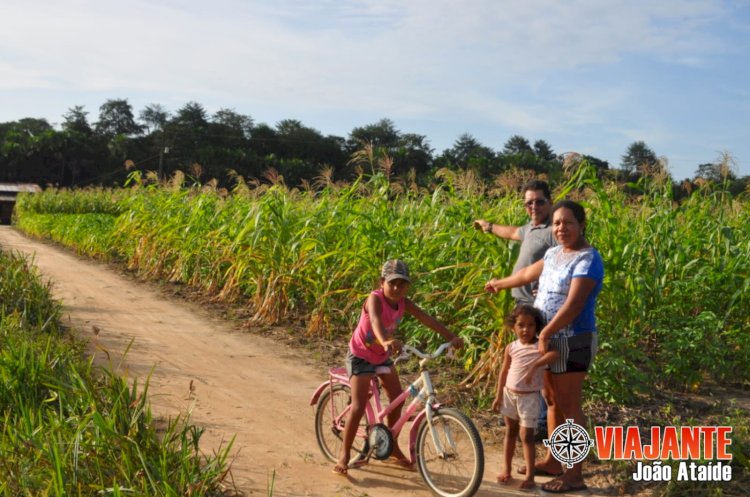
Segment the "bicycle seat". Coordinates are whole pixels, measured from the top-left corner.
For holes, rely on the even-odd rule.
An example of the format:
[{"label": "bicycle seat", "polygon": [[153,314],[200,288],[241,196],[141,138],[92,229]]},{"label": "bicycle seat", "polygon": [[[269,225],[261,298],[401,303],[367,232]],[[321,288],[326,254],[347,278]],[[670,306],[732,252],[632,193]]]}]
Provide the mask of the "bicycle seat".
[{"label": "bicycle seat", "polygon": [[329,376],[333,378],[337,378],[345,380],[348,380],[348,372],[346,368],[344,367],[335,367],[329,369]]}]

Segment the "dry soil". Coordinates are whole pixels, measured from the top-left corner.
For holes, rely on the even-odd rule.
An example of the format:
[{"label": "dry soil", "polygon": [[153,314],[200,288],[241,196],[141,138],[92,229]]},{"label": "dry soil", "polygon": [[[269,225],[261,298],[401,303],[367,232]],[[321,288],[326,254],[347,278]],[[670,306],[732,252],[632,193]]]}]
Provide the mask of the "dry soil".
[{"label": "dry soil", "polygon": [[[351,472],[347,478],[331,474],[332,464],[321,455],[315,440],[312,408],[309,404],[312,392],[325,378],[325,368],[294,349],[215,317],[199,304],[192,304],[166,296],[157,289],[121,275],[106,264],[84,259],[54,245],[28,239],[9,226],[0,226],[0,248],[30,255],[44,278],[52,282],[54,296],[64,304],[63,320],[89,342],[89,349],[99,363],[110,363],[130,379],[149,382],[150,401],[155,415],[166,417],[190,413],[192,423],[206,429],[200,445],[208,454],[233,440],[231,477],[238,491],[245,495],[268,495],[273,480],[273,497],[300,496],[409,497],[431,495],[418,475],[378,461]],[[495,481],[500,459],[500,446],[486,443],[486,471],[478,496],[530,495],[511,486],[499,486]]]}]

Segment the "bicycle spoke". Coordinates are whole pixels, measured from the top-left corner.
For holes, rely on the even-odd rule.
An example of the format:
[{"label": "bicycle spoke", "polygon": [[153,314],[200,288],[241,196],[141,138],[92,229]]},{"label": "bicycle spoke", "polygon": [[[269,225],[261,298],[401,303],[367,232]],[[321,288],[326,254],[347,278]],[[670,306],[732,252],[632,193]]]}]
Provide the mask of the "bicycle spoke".
[{"label": "bicycle spoke", "polygon": [[473,495],[481,482],[483,471],[483,450],[476,428],[461,412],[451,409],[444,409],[433,415],[432,426],[437,442],[437,447],[427,420],[420,429],[417,440],[417,456],[419,470],[428,485],[437,495],[463,497]]},{"label": "bicycle spoke", "polygon": [[[343,384],[337,384],[332,389],[326,390],[321,394],[316,408],[315,427],[317,440],[322,452],[329,460],[336,462],[340,456],[343,433],[348,415],[348,407],[351,401],[350,387]],[[352,449],[360,454],[367,451],[365,438],[366,431],[363,419]]]}]

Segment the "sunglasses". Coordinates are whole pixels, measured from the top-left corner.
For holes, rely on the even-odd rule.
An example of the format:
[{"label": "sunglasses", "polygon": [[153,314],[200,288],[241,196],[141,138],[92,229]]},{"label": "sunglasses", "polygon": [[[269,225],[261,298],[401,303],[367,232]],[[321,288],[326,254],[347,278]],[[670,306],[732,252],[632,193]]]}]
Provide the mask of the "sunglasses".
[{"label": "sunglasses", "polygon": [[547,200],[545,199],[535,199],[533,200],[529,200],[523,204],[527,207],[531,207],[535,205],[537,206],[541,206],[546,204]]}]

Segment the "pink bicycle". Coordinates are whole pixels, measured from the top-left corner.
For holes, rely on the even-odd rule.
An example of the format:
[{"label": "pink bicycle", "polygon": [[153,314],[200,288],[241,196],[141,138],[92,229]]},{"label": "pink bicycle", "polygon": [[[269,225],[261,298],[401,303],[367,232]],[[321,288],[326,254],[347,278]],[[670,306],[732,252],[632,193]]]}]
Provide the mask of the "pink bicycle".
[{"label": "pink bicycle", "polygon": [[[384,460],[391,456],[394,440],[408,421],[413,420],[409,433],[409,449],[410,462],[416,465],[427,486],[437,495],[443,497],[469,497],[475,494],[481,483],[484,470],[484,458],[482,442],[475,426],[469,418],[457,409],[444,407],[438,401],[426,366],[429,361],[443,354],[451,344],[445,343],[432,354],[426,354],[408,345],[404,346],[402,354],[395,362],[405,359],[412,355],[419,357],[419,377],[404,389],[403,393],[386,407],[382,406],[380,387],[377,376],[372,377],[370,398],[358,430],[352,450],[356,452],[352,461],[366,461],[370,459]],[[317,440],[322,452],[329,460],[336,462],[340,453],[344,426],[348,416],[351,400],[349,379],[345,368],[331,368],[329,372],[329,379],[319,386],[311,398],[310,405],[315,406],[315,428]],[[414,398],[403,410],[398,422],[391,429],[385,424],[388,414],[399,405],[405,404],[410,397]]]}]

